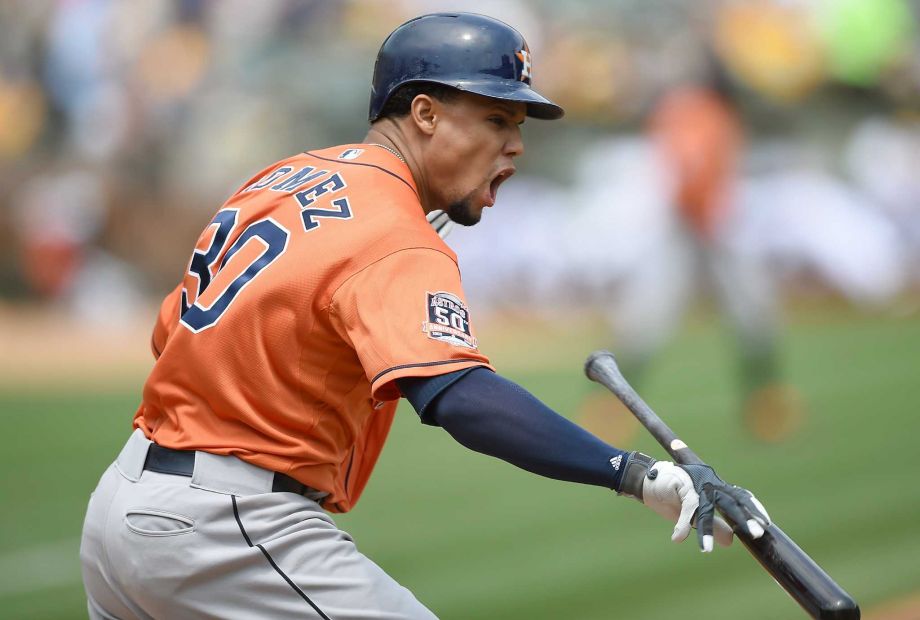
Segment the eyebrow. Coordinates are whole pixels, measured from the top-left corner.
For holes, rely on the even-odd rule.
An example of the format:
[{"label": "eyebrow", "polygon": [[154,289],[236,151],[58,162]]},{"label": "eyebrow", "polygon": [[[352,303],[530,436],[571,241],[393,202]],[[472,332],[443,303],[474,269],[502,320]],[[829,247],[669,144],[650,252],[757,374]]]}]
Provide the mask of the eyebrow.
[{"label": "eyebrow", "polygon": [[[516,109],[512,105],[502,102],[496,102],[492,105],[494,109],[499,109],[505,113],[513,119],[516,115]],[[524,119],[517,121],[517,125],[523,124],[526,119],[526,109],[525,112]]]}]

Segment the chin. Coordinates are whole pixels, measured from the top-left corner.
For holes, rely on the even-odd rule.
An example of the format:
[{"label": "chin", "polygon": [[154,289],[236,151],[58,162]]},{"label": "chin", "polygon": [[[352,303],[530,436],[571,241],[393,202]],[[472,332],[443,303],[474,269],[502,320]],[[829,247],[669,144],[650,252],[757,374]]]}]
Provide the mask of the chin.
[{"label": "chin", "polygon": [[480,221],[482,214],[482,208],[476,209],[470,197],[462,200],[451,203],[446,210],[449,218],[456,223],[465,226],[471,226],[476,224]]}]

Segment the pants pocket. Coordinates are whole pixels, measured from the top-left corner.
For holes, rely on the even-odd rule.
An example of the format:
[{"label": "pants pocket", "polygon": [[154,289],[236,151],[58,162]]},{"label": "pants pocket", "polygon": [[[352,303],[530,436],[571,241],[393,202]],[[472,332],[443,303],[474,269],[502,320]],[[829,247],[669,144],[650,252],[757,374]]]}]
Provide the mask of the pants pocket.
[{"label": "pants pocket", "polygon": [[149,508],[131,508],[126,511],[124,521],[127,528],[138,535],[156,537],[173,536],[191,533],[195,530],[195,521],[189,517],[180,514]]}]

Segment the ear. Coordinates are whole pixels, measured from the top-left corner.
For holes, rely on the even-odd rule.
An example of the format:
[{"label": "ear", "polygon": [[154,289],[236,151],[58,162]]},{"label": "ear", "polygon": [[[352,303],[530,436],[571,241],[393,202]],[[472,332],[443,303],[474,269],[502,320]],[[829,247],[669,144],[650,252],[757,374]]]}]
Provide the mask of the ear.
[{"label": "ear", "polygon": [[430,96],[426,94],[419,94],[413,100],[410,107],[410,117],[419,130],[424,134],[429,136],[433,134],[436,126],[439,121],[441,104]]}]

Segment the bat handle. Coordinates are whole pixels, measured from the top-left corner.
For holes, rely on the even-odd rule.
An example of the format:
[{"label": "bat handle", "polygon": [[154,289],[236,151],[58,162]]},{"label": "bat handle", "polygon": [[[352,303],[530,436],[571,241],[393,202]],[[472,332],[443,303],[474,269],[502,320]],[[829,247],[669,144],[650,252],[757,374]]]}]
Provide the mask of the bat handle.
[{"label": "bat handle", "polygon": [[603,385],[613,392],[677,463],[685,465],[704,464],[706,463],[694,452],[676,434],[649,406],[623,377],[616,364],[614,355],[608,351],[601,350],[593,353],[586,361],[585,372],[590,379]]}]

